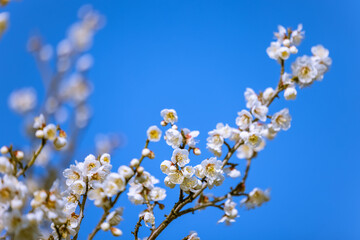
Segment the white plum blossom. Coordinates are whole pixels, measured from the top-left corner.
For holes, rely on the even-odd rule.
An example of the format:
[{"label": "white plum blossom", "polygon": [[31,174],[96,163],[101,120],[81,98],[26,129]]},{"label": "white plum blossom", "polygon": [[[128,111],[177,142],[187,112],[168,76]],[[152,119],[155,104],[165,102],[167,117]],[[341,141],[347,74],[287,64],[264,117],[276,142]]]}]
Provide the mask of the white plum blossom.
[{"label": "white plum blossom", "polygon": [[[35,90],[32,88],[24,88],[15,91],[11,93],[8,100],[9,106],[12,110],[20,114],[26,113],[27,112],[31,110],[36,106],[37,102],[37,98]],[[0,33],[1,31],[1,26],[0,28]]]},{"label": "white plum blossom", "polygon": [[250,209],[261,206],[264,203],[270,200],[270,191],[268,190],[262,191],[262,190],[258,188],[254,188],[249,194],[248,198],[242,200],[241,204],[245,205],[246,207],[246,208]]},{"label": "white plum blossom", "polygon": [[264,122],[265,122],[267,117],[268,109],[265,105],[263,105],[259,102],[258,102],[252,107],[251,112],[254,116],[255,117]]},{"label": "white plum blossom", "polygon": [[304,37],[304,33],[306,32],[302,31],[303,26],[301,25],[303,24],[299,24],[297,29],[292,31],[290,40],[292,44],[297,45],[299,45]]},{"label": "white plum blossom", "polygon": [[246,88],[246,90],[244,94],[246,102],[246,107],[250,109],[259,101],[258,98],[257,94],[255,93],[253,89],[249,88]]},{"label": "white plum blossom", "polygon": [[201,164],[204,170],[204,174],[208,180],[209,180],[210,184],[214,181],[218,179],[220,175],[223,176],[222,163],[222,161],[216,159],[216,157],[211,157],[213,158],[203,160]]},{"label": "white plum blossom", "polygon": [[166,123],[170,123],[173,124],[178,121],[178,117],[176,111],[173,109],[165,109],[161,111],[161,118],[162,116],[164,120]]},{"label": "white plum blossom", "polygon": [[236,169],[237,168],[231,166],[231,167],[224,168],[223,170],[225,174],[229,177],[233,178],[237,178],[241,176],[241,175],[240,171]]},{"label": "white plum blossom", "polygon": [[174,164],[176,164],[181,167],[183,167],[190,162],[189,155],[189,154],[188,150],[184,149],[180,149],[178,148],[173,151],[173,152],[171,160]]},{"label": "white plum blossom", "polygon": [[183,137],[181,133],[177,130],[171,128],[166,131],[165,136],[166,143],[170,146],[175,149],[176,148],[180,147],[180,146],[183,141]]},{"label": "white plum blossom", "polygon": [[242,130],[244,130],[248,128],[252,122],[253,118],[253,116],[247,110],[243,110],[239,112],[238,113],[238,117],[236,119],[236,125]]},{"label": "white plum blossom", "polygon": [[240,159],[249,159],[253,156],[254,152],[253,148],[246,144],[242,144],[238,149],[236,153],[236,156]]},{"label": "white plum blossom", "polygon": [[289,129],[291,125],[291,117],[287,108],[284,109],[278,112],[273,115],[271,120],[272,124],[272,128],[276,131],[285,130],[285,131]]},{"label": "white plum blossom", "polygon": [[291,65],[292,71],[294,76],[298,77],[299,81],[302,85],[307,85],[311,83],[317,76],[318,75],[318,71],[312,58],[308,56],[301,56],[303,57],[298,57],[295,62]]},{"label": "white plum blossom", "polygon": [[201,133],[198,131],[190,131],[189,129],[185,128],[183,130],[184,136],[185,134],[186,143],[189,147],[194,148],[195,148],[197,142],[199,142],[194,138],[199,137],[197,136]]},{"label": "white plum blossom", "polygon": [[160,141],[162,132],[158,127],[154,125],[154,126],[149,127],[147,131],[147,136],[149,140],[149,141],[153,142],[157,142]]},{"label": "white plum blossom", "polygon": [[13,171],[13,166],[7,157],[0,156],[0,173],[9,174],[11,174]]},{"label": "white plum blossom", "polygon": [[218,222],[219,223],[225,222],[226,225],[230,225],[233,222],[235,222],[235,218],[239,217],[238,212],[238,210],[234,207],[236,207],[236,203],[232,201],[231,195],[230,197],[229,195],[227,199],[225,202],[224,206],[224,210],[225,214],[224,215]]},{"label": "white plum blossom", "polygon": [[266,50],[267,53],[270,58],[276,60],[279,58],[279,50],[281,46],[282,45],[278,42],[271,42],[271,44]]},{"label": "white plum blossom", "polygon": [[149,194],[151,200],[154,201],[160,201],[165,199],[166,197],[166,190],[162,188],[158,187],[154,187],[153,190],[152,188]]}]

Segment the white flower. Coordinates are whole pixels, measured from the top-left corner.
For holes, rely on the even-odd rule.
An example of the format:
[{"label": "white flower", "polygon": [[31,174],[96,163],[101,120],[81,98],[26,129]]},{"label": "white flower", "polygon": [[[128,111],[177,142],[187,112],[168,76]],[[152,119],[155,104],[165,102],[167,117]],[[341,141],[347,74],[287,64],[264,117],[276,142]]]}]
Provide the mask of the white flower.
[{"label": "white flower", "polygon": [[286,108],[278,112],[273,115],[271,120],[272,124],[272,128],[276,131],[285,130],[285,131],[289,129],[291,125],[291,117],[287,108]]},{"label": "white flower", "polygon": [[165,136],[166,143],[170,146],[175,149],[176,148],[180,147],[181,144],[183,140],[183,138],[180,132],[177,130],[171,128],[166,131]]},{"label": "white flower", "polygon": [[183,132],[185,136],[187,145],[192,148],[195,148],[196,143],[198,142],[195,138],[199,135],[199,131],[190,131],[189,129],[185,128],[184,127]]},{"label": "white flower", "polygon": [[236,155],[239,159],[249,159],[253,156],[254,150],[253,152],[253,148],[246,144],[242,144],[238,149]]},{"label": "white flower", "polygon": [[178,117],[176,111],[173,109],[165,109],[161,111],[161,118],[162,116],[164,120],[166,123],[170,123],[173,124],[178,121]]},{"label": "white flower", "polygon": [[207,148],[211,151],[217,156],[221,156],[222,150],[222,146],[224,143],[224,139],[218,131],[217,128],[216,130],[210,131],[209,134],[210,135],[207,139]]},{"label": "white flower", "polygon": [[236,167],[226,167],[228,168],[224,168],[224,173],[228,175],[227,176],[231,177],[232,178],[237,178],[241,176],[241,175],[240,171],[235,168]]},{"label": "white flower", "polygon": [[221,173],[222,175],[222,171],[221,166],[222,168],[222,162],[214,157],[211,157],[213,158],[203,160],[201,164],[201,165],[204,169],[204,174],[207,178],[211,180],[215,180]]},{"label": "white flower", "polygon": [[154,201],[160,201],[165,199],[166,197],[166,190],[162,188],[158,187],[154,187],[153,190],[152,188],[149,194],[151,200]]},{"label": "white flower", "polygon": [[193,176],[189,178],[185,178],[183,182],[180,184],[180,188],[184,191],[186,192],[195,188],[195,187],[198,183],[198,179],[194,176]]},{"label": "white flower", "polygon": [[116,186],[118,191],[124,191],[126,186],[126,181],[123,175],[115,173],[110,173],[105,180],[105,181],[104,185],[107,186],[107,183],[110,183],[110,186],[113,182]]},{"label": "white flower", "polygon": [[292,84],[293,83],[291,75],[287,73],[285,73],[281,76],[281,80],[284,85]]},{"label": "white flower", "polygon": [[200,163],[198,166],[197,164],[194,168],[195,172],[195,175],[199,178],[204,178],[205,176],[205,169]]},{"label": "white flower", "polygon": [[170,168],[173,164],[172,162],[168,160],[164,160],[161,164],[160,167],[161,171],[165,174],[169,174],[170,172]]},{"label": "white flower", "polygon": [[107,197],[104,190],[99,183],[95,188],[90,190],[88,194],[88,198],[91,200],[95,200],[94,201],[95,206],[104,206],[107,202]]},{"label": "white flower", "polygon": [[149,227],[149,225],[147,224],[154,225],[155,223],[155,218],[153,214],[153,213],[146,211],[140,214],[140,216],[142,216],[146,226]]},{"label": "white flower", "polygon": [[33,128],[36,129],[43,128],[46,122],[45,121],[44,115],[42,114],[38,115],[40,116],[34,118]]},{"label": "white flower", "polygon": [[269,192],[271,191],[267,190],[263,191],[261,189],[255,188],[249,193],[249,194],[248,198],[242,200],[241,204],[243,204],[249,209],[261,206],[264,203],[270,200]]},{"label": "white flower", "polygon": [[264,100],[267,101],[271,100],[274,96],[275,94],[275,90],[273,88],[269,87],[270,88],[266,88],[262,95]]},{"label": "white flower", "polygon": [[290,56],[290,49],[287,47],[281,47],[276,51],[278,51],[277,55],[282,59],[285,60],[289,58]]},{"label": "white flower", "polygon": [[243,140],[244,138],[245,144],[246,144],[251,147],[254,148],[260,145],[263,140],[260,135],[257,131],[252,131],[250,132],[244,131],[240,133]]},{"label": "white flower", "polygon": [[295,87],[296,86],[290,86],[286,88],[284,92],[284,98],[287,100],[293,100],[295,99],[297,95],[297,91]]},{"label": "white flower", "polygon": [[177,170],[170,172],[168,176],[170,181],[174,184],[180,184],[184,181],[184,177],[181,171]]},{"label": "white flower", "polygon": [[78,180],[76,181],[70,186],[72,191],[76,194],[81,195],[83,195],[85,193],[86,189],[86,185],[82,180]]},{"label": "white flower", "polygon": [[183,168],[182,171],[183,174],[185,178],[189,178],[193,176],[195,172],[195,169],[191,166],[187,166]]},{"label": "white flower", "polygon": [[13,166],[10,162],[8,158],[1,156],[0,157],[0,173],[9,174],[11,174],[13,171]]},{"label": "white flower", "polygon": [[329,56],[329,50],[325,48],[321,45],[318,45],[311,48],[311,51],[316,58],[321,61],[321,62],[327,66],[330,66],[332,62],[331,58]]},{"label": "white flower", "polygon": [[188,240],[200,240],[200,237],[197,236],[199,235],[195,232],[191,232],[190,235],[185,239]]},{"label": "white flower", "polygon": [[64,170],[63,174],[66,179],[66,185],[69,186],[72,184],[76,181],[82,179],[82,173],[80,169],[76,166],[74,165],[70,165],[70,168]]},{"label": "white flower", "polygon": [[244,94],[246,102],[246,107],[250,109],[251,108],[259,101],[258,98],[257,94],[253,91],[254,90],[250,88],[246,88],[246,90]]},{"label": "white flower", "polygon": [[263,105],[259,102],[258,102],[252,107],[251,111],[254,116],[260,120],[264,122],[265,122],[267,117],[268,109],[265,105]]},{"label": "white flower", "polygon": [[[37,98],[35,90],[32,88],[24,88],[15,91],[10,94],[9,99],[9,107],[14,111],[21,114],[25,113],[31,110],[35,107],[37,102]],[[0,33],[1,31],[1,16],[3,15],[0,15]]]},{"label": "white flower", "polygon": [[180,149],[178,148],[173,151],[173,152],[171,160],[174,164],[178,164],[178,166],[183,167],[190,162],[190,159],[188,157],[189,153],[188,150],[184,149]]},{"label": "white flower", "polygon": [[110,164],[111,160],[111,158],[110,154],[106,153],[105,153],[101,155],[100,159],[100,163],[103,165]]},{"label": "white flower", "polygon": [[304,31],[302,31],[302,27],[303,28],[302,24],[299,24],[297,29],[293,31],[292,31],[290,40],[292,44],[297,45],[299,45],[304,37]]},{"label": "white flower", "polygon": [[311,83],[317,76],[318,72],[315,65],[313,60],[308,56],[301,56],[303,57],[298,57],[295,62],[291,65],[293,75],[298,77],[299,81],[302,85],[306,85]]},{"label": "white flower", "polygon": [[154,126],[149,127],[147,131],[147,136],[149,140],[149,141],[153,142],[157,142],[160,141],[161,136],[162,132],[158,127],[154,125]]},{"label": "white flower", "polygon": [[83,166],[82,171],[84,176],[90,176],[95,173],[97,172],[97,171],[100,167],[101,166],[99,161],[96,159],[94,155],[90,154],[85,159],[82,166]]},{"label": "white flower", "polygon": [[177,185],[175,184],[172,182],[171,182],[169,177],[167,177],[169,176],[165,177],[164,182],[165,186],[170,187],[168,188],[173,188]]},{"label": "white flower", "polygon": [[124,165],[122,166],[120,166],[118,170],[118,173],[124,177],[126,179],[128,179],[134,175],[134,171],[129,167]]},{"label": "white flower", "polygon": [[44,126],[43,133],[44,131],[44,136],[46,139],[53,140],[56,138],[57,131],[57,127],[53,124],[48,124],[45,128]]},{"label": "white flower", "polygon": [[243,110],[239,112],[238,113],[238,117],[236,119],[236,125],[239,126],[240,129],[243,130],[247,129],[250,125],[253,119],[252,115],[247,110]]},{"label": "white flower", "polygon": [[274,33],[274,34],[277,39],[279,43],[283,43],[284,40],[286,40],[286,35],[287,33],[286,28],[281,25],[278,25],[278,32]]},{"label": "white flower", "polygon": [[234,207],[236,207],[236,203],[232,201],[231,197],[229,195],[228,198],[225,203],[224,205],[224,209],[225,215],[217,222],[220,223],[225,222],[226,225],[229,225],[233,222],[235,222],[235,218],[239,217],[238,212],[238,210]]},{"label": "white flower", "polygon": [[[223,123],[219,123],[216,125],[216,129],[217,130],[213,131],[215,135],[217,133],[225,139],[230,137],[231,135],[231,129],[229,125],[228,124],[224,125]],[[212,135],[211,131],[209,134]]]},{"label": "white flower", "polygon": [[266,50],[267,53],[270,58],[273,59],[277,60],[279,57],[279,52],[278,50],[280,49],[281,45],[279,42],[271,42],[271,44]]}]

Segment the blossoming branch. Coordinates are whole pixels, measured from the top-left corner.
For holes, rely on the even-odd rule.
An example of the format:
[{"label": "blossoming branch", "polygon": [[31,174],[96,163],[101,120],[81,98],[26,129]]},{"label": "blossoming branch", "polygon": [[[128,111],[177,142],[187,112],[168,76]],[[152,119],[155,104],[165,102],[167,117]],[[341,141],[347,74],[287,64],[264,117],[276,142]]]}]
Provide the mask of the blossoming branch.
[{"label": "blossoming branch", "polygon": [[[198,148],[199,131],[181,127],[177,112],[173,109],[165,109],[160,112],[161,118],[160,126],[152,125],[147,130],[143,148],[136,158],[114,170],[111,163],[112,158],[109,152],[90,154],[82,161],[76,161],[67,167],[49,189],[37,186],[31,187],[29,175],[36,175],[36,171],[30,173],[47,147],[51,147],[52,151],[60,151],[65,150],[76,135],[67,136],[62,127],[51,122],[62,119],[56,117],[66,102],[71,102],[75,112],[75,129],[85,127],[89,118],[88,111],[82,112],[91,89],[84,73],[89,69],[91,62],[89,55],[80,55],[90,46],[93,34],[100,28],[101,16],[96,12],[88,8],[80,11],[81,20],[70,28],[68,37],[57,46],[56,70],[45,83],[48,94],[38,116],[33,119],[31,134],[35,147],[33,152],[25,152],[10,145],[1,147],[0,168],[0,225],[1,239],[86,239],[80,230],[89,204],[102,209],[102,215],[94,222],[95,228],[87,234],[87,239],[95,239],[99,231],[108,232],[117,237],[122,235],[123,231],[132,232],[134,239],[154,240],[166,229],[168,225],[184,215],[210,207],[220,209],[218,223],[232,224],[239,215],[237,206],[252,209],[260,206],[270,200],[270,191],[256,188],[249,191],[246,187],[252,160],[266,147],[266,140],[272,140],[282,131],[286,131],[290,128],[292,120],[289,109],[284,108],[271,113],[269,108],[273,101],[282,96],[287,100],[295,100],[299,91],[323,79],[331,64],[328,50],[319,44],[311,48],[311,56],[304,55],[296,58],[295,63],[287,64],[289,57],[298,53],[297,47],[304,38],[304,32],[300,24],[296,30],[279,26],[275,39],[266,50],[268,56],[278,62],[280,69],[279,81],[276,85],[258,93],[249,87],[245,91],[246,109],[240,110],[234,118],[234,125],[218,123],[215,129],[208,131],[207,150]],[[36,96],[32,87],[12,93],[9,99],[9,106],[18,113],[25,114],[35,109],[36,103]],[[162,161],[156,160],[163,175],[155,177],[142,166],[143,162],[156,157],[150,147],[163,139],[172,150],[172,155]],[[132,204],[143,206],[142,211],[137,213],[138,219],[133,229],[120,229],[119,225],[123,218],[123,214],[132,210],[123,208],[121,202],[125,201],[124,194]],[[41,44],[40,38],[33,38],[29,44],[29,48],[36,58],[41,69],[53,53],[51,47]],[[164,218],[155,218],[154,212],[164,210],[167,194],[177,195],[178,200]],[[210,193],[212,189],[221,187],[226,178],[237,179],[237,184],[226,190],[224,195],[216,196]],[[72,71],[69,66],[74,66],[76,70],[68,82],[62,82],[65,72]],[[196,232],[191,232],[182,239],[194,240],[200,239]],[[142,234],[142,227],[150,228],[150,233],[147,237]],[[4,16],[0,15],[0,34],[5,28],[3,22]],[[246,165],[245,169],[239,168],[241,161],[245,161]],[[43,71],[44,79],[48,79],[48,71]],[[166,189],[162,188],[159,179],[164,183]]]}]

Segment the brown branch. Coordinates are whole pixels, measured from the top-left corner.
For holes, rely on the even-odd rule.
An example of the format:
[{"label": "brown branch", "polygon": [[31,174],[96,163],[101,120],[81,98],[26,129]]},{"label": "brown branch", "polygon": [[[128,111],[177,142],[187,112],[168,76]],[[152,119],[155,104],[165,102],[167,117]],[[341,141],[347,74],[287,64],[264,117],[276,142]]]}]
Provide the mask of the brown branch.
[{"label": "brown branch", "polygon": [[[115,200],[110,200],[110,206],[104,209],[104,212],[101,218],[94,229],[93,230],[89,235],[88,238],[88,240],[92,240],[100,229],[101,229],[101,225],[106,219],[106,218],[110,212],[110,211],[114,206],[121,195],[125,190],[126,192],[126,188],[124,190],[118,193],[114,199]],[[142,155],[140,159],[139,160],[139,164],[134,170],[133,168],[134,172],[133,175],[127,179],[126,184],[124,185],[128,186],[127,185],[129,182],[136,174],[137,169],[141,164],[145,156]],[[147,148],[149,144],[149,140],[147,138],[144,149],[145,148]]]},{"label": "brown branch", "polygon": [[31,159],[23,169],[19,171],[16,175],[16,177],[20,177],[20,176],[25,174],[26,170],[30,168],[35,162],[37,158],[41,152],[45,145],[47,141],[47,140],[43,138],[41,144],[34,154],[33,155]]},{"label": "brown branch", "polygon": [[86,190],[83,196],[82,201],[80,207],[80,221],[78,225],[78,230],[76,234],[73,238],[73,240],[76,240],[78,237],[79,232],[81,223],[84,217],[84,211],[87,198],[88,190],[89,190],[89,186],[88,182],[89,182],[88,178],[86,176]]}]

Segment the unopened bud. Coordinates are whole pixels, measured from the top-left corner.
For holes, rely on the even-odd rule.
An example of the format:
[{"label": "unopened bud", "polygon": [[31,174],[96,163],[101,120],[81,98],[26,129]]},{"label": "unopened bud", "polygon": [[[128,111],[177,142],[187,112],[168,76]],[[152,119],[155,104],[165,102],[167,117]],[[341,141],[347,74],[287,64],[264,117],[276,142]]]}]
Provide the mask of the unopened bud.
[{"label": "unopened bud", "polygon": [[152,151],[151,150],[148,156],[148,158],[153,159],[155,158],[155,153]]},{"label": "unopened bud", "polygon": [[67,142],[66,138],[62,137],[56,137],[53,143],[54,143],[55,148],[58,150],[59,150],[66,146]]},{"label": "unopened bud", "polygon": [[44,138],[44,134],[43,130],[38,130],[35,132],[35,136],[38,138]]},{"label": "unopened bud", "polygon": [[111,229],[111,234],[112,232],[113,236],[121,236],[123,234],[121,230],[117,228],[113,227],[109,228]]},{"label": "unopened bud", "polygon": [[199,148],[195,148],[194,147],[193,152],[195,155],[200,155],[201,154],[201,150]]},{"label": "unopened bud", "polygon": [[172,172],[177,170],[176,165],[175,167],[174,165],[170,167],[170,171]]},{"label": "unopened bud", "polygon": [[9,152],[9,148],[6,146],[2,146],[0,150],[1,154],[5,154],[4,155],[8,153]]},{"label": "unopened bud", "polygon": [[151,151],[147,148],[144,148],[142,151],[142,156],[146,156],[145,157],[149,155]]},{"label": "unopened bud", "polygon": [[172,129],[177,130],[178,129],[177,125],[173,125],[172,128]]},{"label": "unopened bud", "polygon": [[135,158],[131,160],[130,165],[131,167],[135,167],[134,168],[139,166],[139,162],[140,163],[138,159]]},{"label": "unopened bud", "polygon": [[23,159],[24,157],[24,153],[21,151],[15,151],[15,157],[19,160]]},{"label": "unopened bud", "polygon": [[138,174],[142,174],[144,172],[144,168],[141,166],[137,168],[137,172]]},{"label": "unopened bud", "polygon": [[110,224],[107,222],[105,222],[101,224],[101,229],[104,231],[108,231],[110,228]]},{"label": "unopened bud", "polygon": [[163,120],[162,122],[161,120],[161,124],[160,122],[161,126],[166,126],[168,123]]},{"label": "unopened bud", "polygon": [[284,39],[283,41],[283,45],[287,47],[291,46],[290,45],[290,40],[288,39]]},{"label": "unopened bud", "polygon": [[293,54],[297,54],[298,53],[298,49],[294,46],[291,46],[290,49],[290,53]]}]

